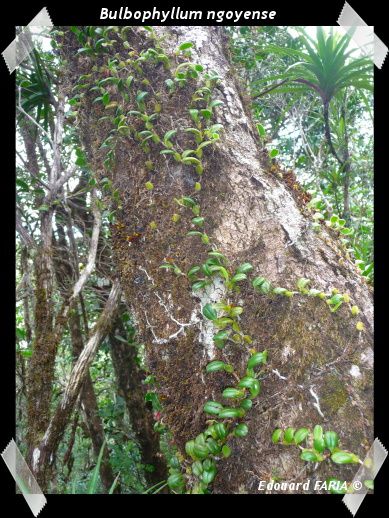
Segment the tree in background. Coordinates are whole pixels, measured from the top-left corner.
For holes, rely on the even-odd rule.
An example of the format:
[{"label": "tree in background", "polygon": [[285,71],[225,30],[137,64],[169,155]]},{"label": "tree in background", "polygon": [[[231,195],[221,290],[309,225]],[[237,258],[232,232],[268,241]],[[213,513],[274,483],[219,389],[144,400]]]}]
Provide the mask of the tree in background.
[{"label": "tree in background", "polygon": [[[282,125],[288,124],[292,135],[289,139],[281,136],[282,149],[293,160],[288,162],[298,171],[302,169],[301,181],[322,198],[317,206],[329,219],[335,214],[344,219],[347,227],[352,227],[354,232],[347,235],[352,245],[350,250],[360,267],[362,273],[370,280],[373,275],[372,187],[372,164],[373,148],[370,116],[372,103],[371,95],[373,70],[372,61],[367,57],[353,58],[354,49],[350,49],[351,35],[339,36],[331,28],[327,35],[319,26],[316,41],[301,30],[297,39],[285,28],[235,28],[232,49],[235,60],[247,70],[248,82],[253,94],[253,107],[256,118],[263,123],[271,119],[272,137],[279,138]],[[311,167],[313,181],[307,181],[306,171]],[[323,148],[322,127],[324,131],[326,144]]]}]

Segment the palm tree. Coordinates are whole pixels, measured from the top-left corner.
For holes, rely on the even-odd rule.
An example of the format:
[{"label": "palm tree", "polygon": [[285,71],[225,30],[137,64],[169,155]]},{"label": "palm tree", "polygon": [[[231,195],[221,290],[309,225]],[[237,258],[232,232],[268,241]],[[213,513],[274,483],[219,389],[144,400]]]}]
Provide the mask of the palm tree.
[{"label": "palm tree", "polygon": [[317,93],[322,100],[325,137],[331,152],[339,163],[345,175],[345,199],[344,216],[349,222],[350,218],[348,203],[348,187],[351,168],[349,148],[345,145],[340,154],[335,148],[331,135],[329,115],[329,109],[331,101],[346,88],[351,87],[359,89],[372,90],[373,67],[371,57],[350,58],[355,49],[348,50],[352,34],[348,33],[342,36],[334,33],[332,28],[327,36],[322,27],[318,27],[316,41],[302,31],[300,38],[305,50],[300,50],[273,45],[267,46],[265,50],[270,53],[274,53],[295,58],[296,62],[289,66],[284,73],[270,76],[255,82],[257,86],[270,81],[278,81],[253,97],[258,98],[270,93],[292,93],[295,100],[311,90]]}]

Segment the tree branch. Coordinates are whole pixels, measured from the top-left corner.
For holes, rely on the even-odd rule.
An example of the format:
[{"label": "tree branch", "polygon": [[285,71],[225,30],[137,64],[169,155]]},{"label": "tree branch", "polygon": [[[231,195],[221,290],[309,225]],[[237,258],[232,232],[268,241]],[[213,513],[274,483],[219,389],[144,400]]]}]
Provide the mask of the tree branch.
[{"label": "tree branch", "polygon": [[51,453],[56,450],[63,436],[67,424],[78,397],[87,372],[93,360],[99,345],[109,331],[116,314],[119,305],[121,293],[119,282],[115,279],[110,294],[103,311],[95,325],[88,341],[75,364],[72,370],[61,401],[58,405],[48,427],[41,443],[33,452],[33,464],[32,469],[35,474],[41,474],[50,467]]},{"label": "tree branch", "polygon": [[26,247],[29,248],[36,248],[36,243],[28,232],[23,225],[20,216],[18,209],[16,212],[16,229]]},{"label": "tree branch", "polygon": [[94,217],[94,224],[92,232],[92,236],[91,241],[87,264],[80,276],[73,289],[73,292],[70,298],[69,303],[71,303],[77,298],[84,286],[88,278],[92,272],[95,265],[98,243],[101,225],[101,215],[96,205],[95,200],[96,194],[94,189],[92,194],[93,198],[92,209]]}]

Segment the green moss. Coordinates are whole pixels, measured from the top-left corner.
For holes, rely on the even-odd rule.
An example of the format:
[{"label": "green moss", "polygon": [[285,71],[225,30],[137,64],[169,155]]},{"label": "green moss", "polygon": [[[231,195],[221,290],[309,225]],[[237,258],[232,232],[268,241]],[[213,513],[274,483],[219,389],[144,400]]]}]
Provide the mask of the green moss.
[{"label": "green moss", "polygon": [[348,399],[348,394],[345,388],[344,383],[337,375],[333,374],[328,376],[323,384],[323,392],[321,398],[322,407],[324,412],[327,412],[331,414],[336,414],[346,403]]}]

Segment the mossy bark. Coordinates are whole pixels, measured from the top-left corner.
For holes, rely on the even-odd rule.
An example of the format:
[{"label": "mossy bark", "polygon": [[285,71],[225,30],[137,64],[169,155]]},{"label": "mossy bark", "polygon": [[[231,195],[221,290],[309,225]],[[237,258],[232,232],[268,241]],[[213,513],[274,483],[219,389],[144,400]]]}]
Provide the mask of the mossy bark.
[{"label": "mossy bark", "polygon": [[[233,363],[238,374],[243,374],[249,353],[246,346],[228,345],[223,352],[215,350],[202,323],[201,304],[224,294],[216,287],[201,298],[192,292],[189,279],[158,268],[166,258],[171,258],[183,272],[203,263],[209,249],[198,238],[185,236],[192,229],[190,211],[178,207],[173,198],[192,195],[198,201],[212,245],[228,257],[232,270],[244,262],[251,262],[256,275],[263,275],[275,285],[295,289],[297,278],[311,278],[311,286],[327,292],[333,287],[348,294],[361,311],[359,318],[365,325],[363,333],[355,329],[356,320],[344,305],[333,315],[323,301],[297,295],[293,298],[259,296],[248,284],[243,283],[240,292],[229,297],[231,303],[243,305],[241,327],[254,338],[253,348],[269,350],[269,361],[263,382],[263,392],[246,419],[250,432],[244,439],[231,440],[232,456],[221,463],[212,491],[222,493],[257,492],[258,481],[276,475],[285,480],[301,477],[298,450],[273,445],[270,438],[274,427],[322,426],[339,431],[343,447],[363,456],[373,438],[372,351],[372,294],[335,236],[325,226],[319,234],[311,229],[312,220],[304,202],[306,198],[290,172],[282,172],[278,165],[268,160],[266,151],[261,148],[248,106],[230,62],[224,29],[216,27],[159,27],[156,33],[172,58],[171,70],[148,62],[142,64],[142,74],[135,82],[124,112],[136,108],[134,98],[140,89],[148,92],[146,107],[151,114],[159,104],[161,111],[155,129],[162,137],[167,130],[178,129],[175,147],[194,149],[191,138],[183,129],[193,126],[188,110],[197,85],[195,80],[169,94],[165,83],[180,61],[173,53],[180,43],[193,40],[195,47],[191,61],[200,63],[208,70],[216,70],[222,79],[213,94],[225,104],[216,110],[214,121],[225,125],[219,144],[204,149],[202,188],[198,193],[194,187],[199,178],[192,167],[186,166],[160,154],[161,146],[151,143],[146,155],[132,137],[117,137],[115,160],[111,170],[103,167],[106,151],[102,145],[112,129],[112,117],[100,119],[112,112],[93,102],[98,93],[86,90],[78,111],[78,124],[92,169],[100,179],[108,177],[120,194],[120,203],[113,203],[118,221],[112,226],[112,241],[123,290],[137,320],[140,340],[145,342],[149,369],[158,379],[159,393],[164,406],[163,420],[170,428],[179,449],[204,428],[206,419],[202,409],[206,399],[221,400],[221,391],[232,382],[227,373],[210,376],[204,375],[204,367],[211,359],[218,358]],[[91,86],[110,74],[106,55],[95,57],[77,55],[78,42],[67,32],[63,41],[63,51],[68,61],[65,74],[70,88],[82,74],[92,74]],[[135,55],[153,45],[142,28],[133,28],[126,34],[129,45]],[[346,477],[348,468],[336,468],[324,464],[311,475],[323,480],[328,474]],[[130,54],[120,38],[114,36],[115,43],[110,57],[125,62]],[[124,102],[118,90],[110,86],[111,101]],[[144,187],[149,180],[155,185],[151,192]],[[177,223],[171,219],[175,212],[182,216]],[[118,74],[123,77],[133,72],[123,69]],[[146,161],[153,163],[151,172]]]},{"label": "mossy bark", "polygon": [[28,402],[27,409],[28,423],[27,440],[29,452],[29,461],[32,462],[32,453],[35,446],[42,438],[50,421],[50,408],[56,351],[57,345],[54,332],[54,309],[52,297],[53,293],[52,251],[51,247],[52,227],[52,211],[41,215],[42,242],[37,251],[34,258],[35,288],[34,323],[34,339],[32,345],[33,352],[28,369]]}]

